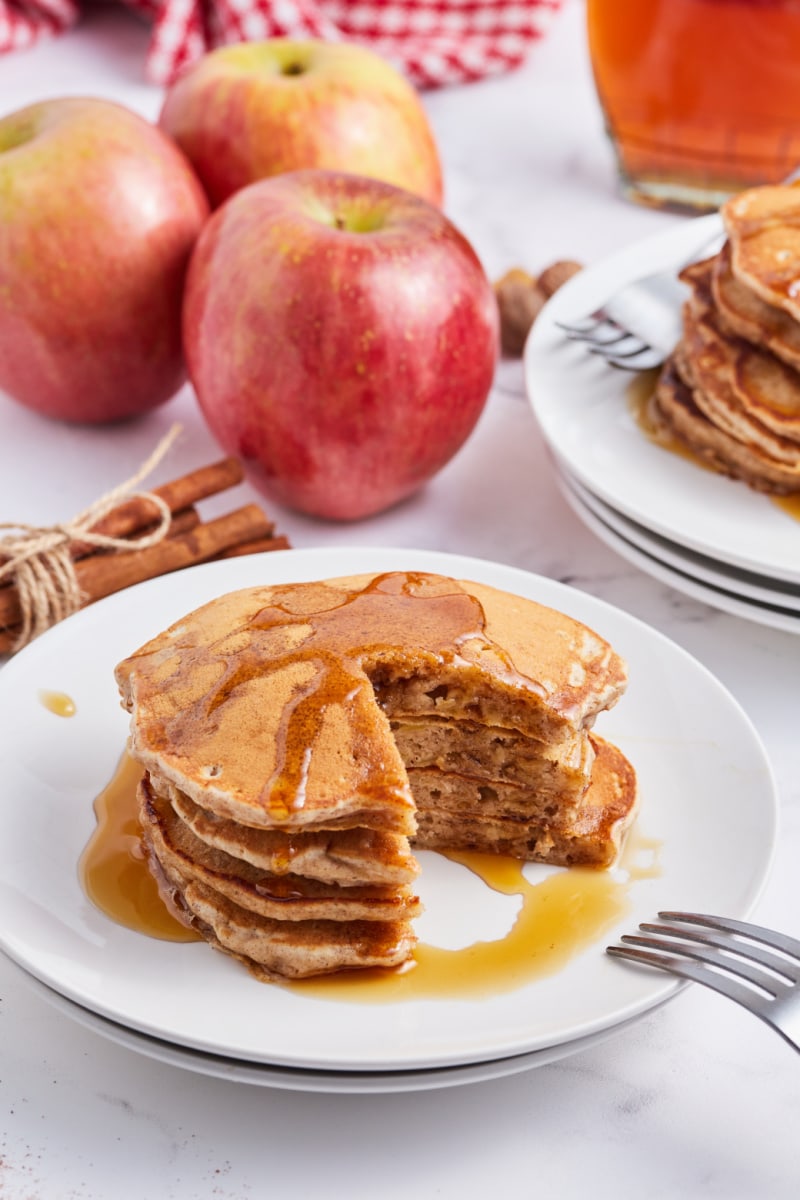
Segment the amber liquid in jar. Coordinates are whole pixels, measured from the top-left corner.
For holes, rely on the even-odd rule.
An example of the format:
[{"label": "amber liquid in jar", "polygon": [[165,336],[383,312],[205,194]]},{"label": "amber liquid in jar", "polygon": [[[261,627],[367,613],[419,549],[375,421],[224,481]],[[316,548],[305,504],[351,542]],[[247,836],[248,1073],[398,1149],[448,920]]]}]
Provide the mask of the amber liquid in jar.
[{"label": "amber liquid in jar", "polygon": [[732,193],[753,185],[778,182],[800,163],[800,0],[587,0],[589,46],[597,90],[617,156],[624,191],[630,198],[664,207],[714,208]]}]

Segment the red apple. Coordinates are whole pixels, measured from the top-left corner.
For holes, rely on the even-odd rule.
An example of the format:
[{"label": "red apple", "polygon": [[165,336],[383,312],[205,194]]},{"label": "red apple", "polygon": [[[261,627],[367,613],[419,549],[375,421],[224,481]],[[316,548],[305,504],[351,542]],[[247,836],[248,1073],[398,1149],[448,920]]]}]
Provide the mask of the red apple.
[{"label": "red apple", "polygon": [[438,204],[442,197],[441,170],[436,145],[424,110],[415,89],[386,61],[367,49],[352,44],[275,39],[264,42],[223,47],[207,55],[178,79],[168,92],[159,122],[189,156],[214,206],[247,184],[272,175],[308,168],[329,169],[364,175],[401,186]]},{"label": "red apple", "polygon": [[257,487],[306,513],[350,520],[380,511],[412,493],[450,459],[475,426],[491,386],[497,356],[498,320],[494,295],[472,247],[438,208],[407,192],[377,181],[333,172],[302,171],[253,184],[233,197],[212,217],[198,240],[188,274],[184,314],[184,340],[191,379],[212,432],[227,451],[243,458]]},{"label": "red apple", "polygon": [[22,404],[54,418],[97,423],[133,416],[168,400],[185,379],[180,325],[183,284],[191,250],[208,213],[206,197],[185,157],[160,130],[124,107],[98,99],[71,98],[37,103],[0,119],[0,388]]}]

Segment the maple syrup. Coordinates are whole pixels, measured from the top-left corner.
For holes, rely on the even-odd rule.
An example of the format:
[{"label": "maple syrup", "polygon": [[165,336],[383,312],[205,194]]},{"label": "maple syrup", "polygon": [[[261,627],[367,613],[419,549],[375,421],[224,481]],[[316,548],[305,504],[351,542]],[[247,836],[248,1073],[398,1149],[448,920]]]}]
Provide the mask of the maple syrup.
[{"label": "maple syrup", "polygon": [[649,441],[707,471],[715,471],[713,465],[695,453],[677,438],[656,427],[650,414],[650,400],[654,392],[659,377],[660,369],[656,368],[636,374],[626,388],[626,397],[629,410],[637,426]]},{"label": "maple syrup", "polygon": [[77,708],[71,697],[62,692],[47,690],[42,689],[38,694],[40,702],[50,712],[62,718],[70,718],[76,714]]},{"label": "maple syrup", "polygon": [[587,22],[589,45],[597,90],[618,160],[623,187],[628,196],[646,203],[676,207],[715,207],[733,192],[752,185],[779,182],[800,162],[800,92],[796,83],[800,66],[800,8],[795,0],[587,0]]},{"label": "maple syrup", "polygon": [[796,492],[788,495],[771,497],[773,503],[786,514],[796,520],[800,520],[800,492]]},{"label": "maple syrup", "polygon": [[[617,871],[582,868],[559,869],[537,883],[527,881],[520,860],[476,852],[448,852],[447,857],[475,873],[489,887],[504,894],[521,897],[521,906],[511,929],[501,938],[452,950],[424,944],[416,946],[413,963],[397,970],[364,969],[280,985],[320,998],[372,1003],[424,998],[478,998],[513,990],[532,980],[555,973],[576,954],[598,940],[628,912],[630,882],[658,874],[657,842],[643,840],[634,828],[630,833]],[[199,940],[169,912],[149,871],[141,845],[136,809],[136,792],[142,769],[125,753],[112,779],[94,803],[98,825],[80,861],[80,877],[88,897],[110,918],[145,935],[176,941]]]},{"label": "maple syrup", "polygon": [[525,878],[522,861],[506,857],[474,852],[447,852],[445,857],[461,863],[497,892],[521,897],[522,902],[511,929],[501,938],[451,949],[420,943],[414,949],[414,961],[398,970],[378,969],[321,976],[284,985],[305,995],[354,1002],[390,1002],[423,999],[480,999],[517,989],[534,980],[556,973],[575,955],[598,940],[629,911],[628,885],[609,872],[585,868],[562,868],[538,883],[531,883]]},{"label": "maple syrup", "polygon": [[142,767],[124,753],[111,780],[95,800],[96,827],[79,861],[79,875],[86,895],[102,912],[121,925],[155,938],[182,942],[199,940],[199,935],[182,924],[170,913],[148,868],[142,846],[137,815],[136,791],[142,776]]}]

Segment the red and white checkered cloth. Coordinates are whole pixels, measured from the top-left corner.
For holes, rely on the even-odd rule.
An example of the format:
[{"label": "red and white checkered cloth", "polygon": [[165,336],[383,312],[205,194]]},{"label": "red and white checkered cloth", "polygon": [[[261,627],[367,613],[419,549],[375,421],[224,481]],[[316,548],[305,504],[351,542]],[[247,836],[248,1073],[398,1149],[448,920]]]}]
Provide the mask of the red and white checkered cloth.
[{"label": "red and white checkered cloth", "polygon": [[[126,0],[129,5],[155,23],[145,65],[146,75],[152,82],[167,84],[210,49],[227,44],[282,36],[362,43],[391,60],[420,88],[472,81],[511,69],[521,64],[532,41],[542,35],[562,0]],[[75,0],[0,0],[0,50],[26,46],[42,35],[55,33],[73,24],[79,14]]]},{"label": "red and white checkered cloth", "polygon": [[77,21],[79,14],[78,4],[72,0],[0,0],[0,51],[26,48],[42,37],[49,36],[62,32]]}]

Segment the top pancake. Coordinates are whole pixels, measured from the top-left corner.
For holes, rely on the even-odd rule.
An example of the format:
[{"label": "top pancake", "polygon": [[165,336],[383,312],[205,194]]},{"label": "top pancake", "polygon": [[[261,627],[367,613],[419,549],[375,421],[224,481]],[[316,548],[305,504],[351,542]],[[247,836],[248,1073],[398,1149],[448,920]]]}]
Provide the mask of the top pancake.
[{"label": "top pancake", "polygon": [[720,210],[731,247],[731,259],[733,274],[769,304],[785,310],[796,320],[800,320],[800,187],[775,185],[749,189],[727,201]]},{"label": "top pancake", "polygon": [[733,275],[730,246],[727,242],[712,262],[711,287],[715,306],[721,323],[726,330],[770,351],[791,367],[800,370],[800,324],[785,310],[768,303]]},{"label": "top pancake", "polygon": [[386,716],[430,713],[510,728],[547,742],[570,738],[619,697],[626,683],[625,665],[601,637],[564,614],[481,584],[461,582],[435,575],[398,573],[366,575],[314,583],[251,588],[221,597],[178,622],[117,666],[117,680],[131,716],[131,752],[146,768],[174,784],[205,809],[256,828],[330,829],[360,826],[413,834],[414,808],[406,773]]}]

